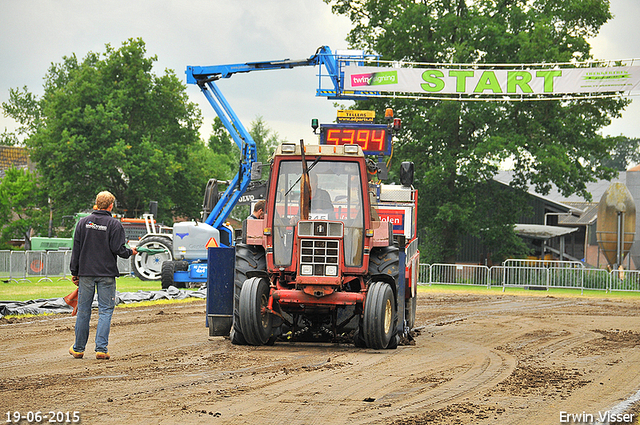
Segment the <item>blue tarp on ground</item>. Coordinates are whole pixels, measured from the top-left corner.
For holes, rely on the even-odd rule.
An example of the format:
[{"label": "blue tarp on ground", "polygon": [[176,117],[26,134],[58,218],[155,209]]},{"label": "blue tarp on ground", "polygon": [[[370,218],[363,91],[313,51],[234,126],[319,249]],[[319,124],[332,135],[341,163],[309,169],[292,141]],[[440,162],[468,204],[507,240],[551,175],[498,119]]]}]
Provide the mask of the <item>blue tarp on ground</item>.
[{"label": "blue tarp on ground", "polygon": [[[57,313],[72,312],[73,308],[66,303],[63,298],[53,298],[51,299],[41,299],[25,301],[0,301],[0,318],[10,315]],[[156,291],[142,291],[122,293],[116,291],[116,305],[121,304],[126,304],[143,301],[168,300],[178,300],[192,297],[206,299],[206,288],[202,287],[196,291],[188,290],[183,290],[170,286],[168,289]],[[97,308],[97,295],[94,297],[93,308]]]}]

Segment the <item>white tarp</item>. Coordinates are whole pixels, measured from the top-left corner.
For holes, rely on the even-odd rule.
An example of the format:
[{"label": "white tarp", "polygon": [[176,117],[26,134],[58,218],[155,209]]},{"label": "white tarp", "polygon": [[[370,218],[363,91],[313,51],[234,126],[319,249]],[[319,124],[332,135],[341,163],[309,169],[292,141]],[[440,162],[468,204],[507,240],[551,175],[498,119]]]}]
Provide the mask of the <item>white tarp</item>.
[{"label": "white tarp", "polygon": [[487,95],[504,96],[605,93],[612,92],[640,92],[640,66],[600,67],[589,68],[507,69],[470,68],[463,69],[431,68],[395,68],[350,66],[344,66],[345,76],[344,90],[361,90],[387,92],[459,95]]},{"label": "white tarp", "polygon": [[[62,313],[66,312],[71,313],[74,309],[66,303],[63,298],[54,298],[50,299],[41,299],[25,301],[0,301],[0,318],[6,315],[15,315],[30,314],[37,315],[47,313]],[[186,290],[180,289],[170,286],[168,289],[155,291],[138,291],[134,293],[129,292],[123,293],[116,291],[116,305],[144,301],[183,299],[192,297],[206,299],[206,285],[197,290]],[[95,293],[92,308],[98,308],[97,297]],[[76,287],[70,284],[70,292]]]}]

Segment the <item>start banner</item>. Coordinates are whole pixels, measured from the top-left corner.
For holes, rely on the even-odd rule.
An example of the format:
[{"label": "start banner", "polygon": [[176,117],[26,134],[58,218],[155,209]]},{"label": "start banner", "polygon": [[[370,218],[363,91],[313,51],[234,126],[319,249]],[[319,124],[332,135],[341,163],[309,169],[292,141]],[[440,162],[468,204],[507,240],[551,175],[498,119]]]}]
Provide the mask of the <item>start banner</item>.
[{"label": "start banner", "polygon": [[442,68],[397,68],[363,67],[350,65],[344,67],[345,75],[345,90],[371,90],[386,92],[459,95],[490,95],[501,96],[605,93],[618,92],[640,92],[640,66],[601,67],[583,68],[514,69],[469,68],[464,69]]}]

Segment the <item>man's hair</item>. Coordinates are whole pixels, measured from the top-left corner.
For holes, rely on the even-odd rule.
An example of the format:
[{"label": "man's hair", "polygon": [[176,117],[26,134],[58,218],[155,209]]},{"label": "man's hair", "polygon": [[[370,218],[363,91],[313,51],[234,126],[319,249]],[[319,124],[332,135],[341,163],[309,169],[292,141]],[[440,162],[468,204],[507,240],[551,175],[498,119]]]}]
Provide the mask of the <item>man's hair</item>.
[{"label": "man's hair", "polygon": [[266,201],[264,200],[259,200],[254,206],[253,212],[258,212],[256,211],[262,210],[264,211],[266,203]]},{"label": "man's hair", "polygon": [[107,191],[102,191],[96,196],[95,205],[94,209],[105,210],[115,201],[115,196],[109,192]]}]

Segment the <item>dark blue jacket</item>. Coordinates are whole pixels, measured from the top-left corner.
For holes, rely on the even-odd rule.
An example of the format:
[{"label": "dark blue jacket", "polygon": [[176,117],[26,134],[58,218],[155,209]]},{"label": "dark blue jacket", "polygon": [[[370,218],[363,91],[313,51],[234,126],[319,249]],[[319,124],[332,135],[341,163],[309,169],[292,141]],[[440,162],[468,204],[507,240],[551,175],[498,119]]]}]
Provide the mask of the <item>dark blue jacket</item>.
[{"label": "dark blue jacket", "polygon": [[95,210],[92,214],[79,220],[75,230],[70,267],[71,275],[76,276],[98,276],[115,277],[119,275],[117,264],[117,256],[128,259],[132,253],[131,249],[125,247],[125,236],[124,229],[120,221],[112,217],[111,212],[104,210]]}]

